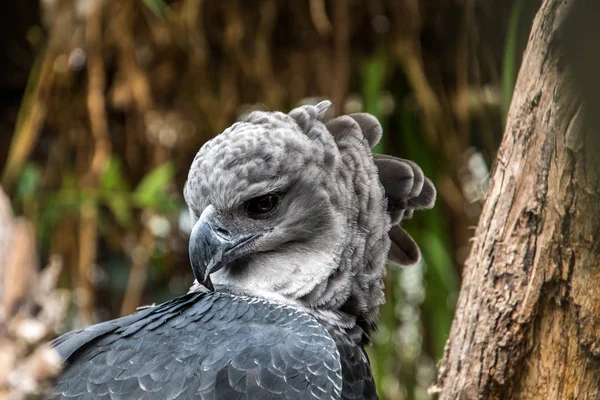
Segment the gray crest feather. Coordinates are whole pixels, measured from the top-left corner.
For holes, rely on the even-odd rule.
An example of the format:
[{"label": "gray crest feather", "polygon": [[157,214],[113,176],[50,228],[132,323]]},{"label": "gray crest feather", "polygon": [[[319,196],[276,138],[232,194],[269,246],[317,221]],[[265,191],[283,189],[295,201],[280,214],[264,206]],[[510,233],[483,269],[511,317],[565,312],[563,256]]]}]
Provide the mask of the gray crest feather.
[{"label": "gray crest feather", "polygon": [[[425,177],[420,167],[412,161],[387,155],[374,154],[373,159],[378,171],[379,180],[384,189],[388,204],[387,208],[391,219],[392,228],[389,233],[391,244],[388,260],[394,263],[402,265],[412,265],[420,260],[420,252],[418,246],[410,236],[401,228],[396,226],[404,219],[411,218],[414,210],[431,208],[435,202],[436,194],[435,188],[431,181]],[[366,140],[372,149],[381,139],[382,131],[381,125],[375,117],[369,114],[352,114],[345,116],[341,116],[330,121],[325,124],[338,143],[357,141],[362,139]]]},{"label": "gray crest feather", "polygon": [[436,198],[436,191],[435,187],[432,182],[429,178],[425,177],[424,183],[421,192],[417,196],[410,199],[408,203],[409,207],[415,210],[428,209],[432,208],[434,206]]},{"label": "gray crest feather", "polygon": [[318,111],[318,120],[322,120],[328,110],[331,106],[332,105],[331,101],[328,100],[324,100],[315,105]]},{"label": "gray crest feather", "polygon": [[420,252],[418,246],[410,236],[401,228],[396,226],[404,219],[412,218],[413,210],[428,209],[434,206],[436,195],[436,191],[432,181],[425,177],[420,167],[415,162],[387,155],[374,155],[374,161],[378,168],[380,179],[388,199],[388,210],[391,216],[393,226],[390,231],[391,247],[388,259],[392,262],[402,265],[412,265],[420,260]]},{"label": "gray crest feather", "polygon": [[331,120],[326,123],[326,127],[334,138],[337,143],[341,143],[351,138],[361,141],[364,138],[360,126],[355,119],[348,115],[346,116],[341,116]]},{"label": "gray crest feather", "polygon": [[408,164],[399,159],[390,157],[381,157],[376,155],[374,158],[379,172],[379,178],[385,190],[387,198],[393,201],[398,202],[408,199],[414,196],[413,191],[415,179],[415,173],[413,168]]},{"label": "gray crest feather", "polygon": [[359,125],[364,137],[366,138],[371,148],[375,147],[380,140],[381,140],[383,131],[381,125],[377,119],[373,115],[365,113],[357,113],[348,115],[355,120]]},{"label": "gray crest feather", "polygon": [[331,120],[326,125],[330,132],[336,139],[337,143],[343,141],[345,136],[353,133],[352,137],[366,139],[371,149],[381,140],[382,134],[382,127],[378,120],[372,115],[364,113],[356,113],[343,116],[341,116]]},{"label": "gray crest feather", "polygon": [[388,255],[388,261],[401,265],[411,265],[417,263],[420,259],[420,251],[418,246],[413,239],[404,229],[399,226],[393,226],[389,233],[391,241],[390,251]]}]

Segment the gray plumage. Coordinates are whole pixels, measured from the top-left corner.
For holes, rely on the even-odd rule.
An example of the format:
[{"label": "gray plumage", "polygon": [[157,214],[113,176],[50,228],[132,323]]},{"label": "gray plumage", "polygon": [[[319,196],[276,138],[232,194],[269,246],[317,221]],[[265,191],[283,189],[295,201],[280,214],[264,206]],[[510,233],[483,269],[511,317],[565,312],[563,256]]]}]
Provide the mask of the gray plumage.
[{"label": "gray plumage", "polygon": [[372,155],[370,150],[381,138],[382,128],[371,114],[353,114],[325,121],[324,116],[330,102],[322,102],[315,106],[302,106],[286,114],[278,112],[253,112],[204,145],[192,163],[184,192],[195,225],[190,240],[190,257],[197,282],[187,295],[123,318],[64,335],[53,343],[67,361],[67,368],[59,380],[54,398],[81,396],[115,398],[321,398],[326,399],[377,398],[364,347],[376,323],[379,306],[384,302],[383,283],[386,259],[405,265],[417,262],[420,256],[417,244],[398,224],[415,210],[431,207],[435,200],[435,188],[414,162],[389,156]]}]

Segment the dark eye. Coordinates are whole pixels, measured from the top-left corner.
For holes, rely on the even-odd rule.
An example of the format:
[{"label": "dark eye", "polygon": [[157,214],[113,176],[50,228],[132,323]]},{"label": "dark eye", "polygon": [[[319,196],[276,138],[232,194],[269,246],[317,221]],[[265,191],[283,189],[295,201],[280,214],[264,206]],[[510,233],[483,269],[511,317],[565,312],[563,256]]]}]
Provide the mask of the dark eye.
[{"label": "dark eye", "polygon": [[266,214],[273,210],[277,205],[279,201],[279,196],[273,193],[254,198],[246,202],[246,209],[248,213],[256,215]]}]

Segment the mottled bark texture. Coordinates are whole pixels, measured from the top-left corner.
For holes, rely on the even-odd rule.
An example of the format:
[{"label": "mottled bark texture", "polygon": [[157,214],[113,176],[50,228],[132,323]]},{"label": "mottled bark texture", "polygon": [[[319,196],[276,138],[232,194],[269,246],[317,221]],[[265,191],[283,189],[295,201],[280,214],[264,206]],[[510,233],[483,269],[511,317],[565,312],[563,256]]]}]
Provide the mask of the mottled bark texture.
[{"label": "mottled bark texture", "polygon": [[[443,399],[600,399],[600,273],[600,149],[595,96],[586,87],[597,87],[598,68],[590,68],[598,51],[598,19],[589,15],[598,11],[598,3],[575,0],[545,0],[537,14],[517,82],[503,140],[493,173],[493,180],[464,271],[463,282],[451,333],[440,368],[438,385],[434,389]],[[585,46],[593,38],[594,46]]]}]

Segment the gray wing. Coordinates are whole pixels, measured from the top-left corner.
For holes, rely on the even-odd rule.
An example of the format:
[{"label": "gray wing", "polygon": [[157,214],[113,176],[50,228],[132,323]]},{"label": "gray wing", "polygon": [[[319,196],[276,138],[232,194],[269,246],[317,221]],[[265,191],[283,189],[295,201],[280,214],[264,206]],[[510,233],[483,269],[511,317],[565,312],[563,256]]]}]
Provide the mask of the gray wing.
[{"label": "gray wing", "polygon": [[357,344],[345,342],[347,343],[338,343],[338,349],[342,360],[343,378],[342,398],[345,400],[355,399],[366,400],[376,400],[378,397],[368,358],[363,347]]},{"label": "gray wing", "polygon": [[53,343],[61,355],[67,359],[67,366],[59,378],[52,399],[76,398],[83,399],[184,399],[190,398],[213,399],[337,399],[341,397],[342,382],[340,356],[335,343],[327,332],[313,318],[290,307],[223,293],[191,293],[166,303],[123,318],[65,334]]},{"label": "gray wing", "polygon": [[[343,374],[342,399],[347,400],[377,400],[378,396],[368,357],[362,344],[356,342],[356,335],[361,336],[362,329],[357,325],[349,331],[340,329],[333,326],[328,326],[328,331],[336,343],[340,357]],[[354,336],[353,340],[350,336]]]}]

